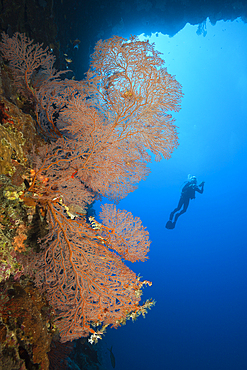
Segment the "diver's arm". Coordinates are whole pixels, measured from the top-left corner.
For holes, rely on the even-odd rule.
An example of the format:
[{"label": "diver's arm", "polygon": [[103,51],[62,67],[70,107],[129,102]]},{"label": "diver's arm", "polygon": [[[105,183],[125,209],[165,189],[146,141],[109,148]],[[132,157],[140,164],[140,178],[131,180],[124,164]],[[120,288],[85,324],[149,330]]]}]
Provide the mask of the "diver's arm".
[{"label": "diver's arm", "polygon": [[204,182],[205,184],[204,180],[200,185],[199,183],[199,188],[197,185],[195,189],[195,190],[201,194],[203,193],[204,189]]}]

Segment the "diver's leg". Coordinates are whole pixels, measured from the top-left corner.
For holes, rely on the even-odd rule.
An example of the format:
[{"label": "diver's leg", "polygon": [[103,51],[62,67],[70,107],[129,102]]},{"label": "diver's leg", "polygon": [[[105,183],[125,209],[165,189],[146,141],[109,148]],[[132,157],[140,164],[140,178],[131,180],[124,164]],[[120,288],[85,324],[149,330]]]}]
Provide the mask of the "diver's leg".
[{"label": "diver's leg", "polygon": [[189,200],[191,199],[184,199],[183,205],[183,209],[178,213],[175,215],[174,224],[175,225],[179,216],[180,216],[186,212],[189,204]]},{"label": "diver's leg", "polygon": [[180,197],[180,199],[178,203],[178,206],[171,212],[169,220],[172,221],[174,214],[180,210],[184,203],[184,201],[182,197]]}]

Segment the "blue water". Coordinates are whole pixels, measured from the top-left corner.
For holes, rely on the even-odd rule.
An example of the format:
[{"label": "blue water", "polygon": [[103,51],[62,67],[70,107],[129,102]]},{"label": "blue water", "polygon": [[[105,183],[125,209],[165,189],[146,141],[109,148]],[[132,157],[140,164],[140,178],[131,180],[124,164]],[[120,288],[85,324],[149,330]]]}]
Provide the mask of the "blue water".
[{"label": "blue water", "polygon": [[[112,346],[116,361],[116,370],[144,370],[155,369],[180,370],[247,370],[247,243],[246,238],[247,222],[247,198],[246,193],[247,171],[247,27],[240,19],[233,22],[219,22],[214,26],[207,22],[206,36],[196,34],[197,26],[188,25],[172,38],[158,34],[151,36],[150,40],[156,43],[156,48],[162,52],[169,72],[182,84],[184,94],[181,111],[175,114],[180,144],[173,154],[171,159],[151,164],[151,173],[147,180],[140,183],[138,190],[131,194],[117,206],[121,209],[126,209],[142,219],[143,224],[148,228],[152,242],[148,262],[131,264],[133,270],[152,282],[154,286],[145,289],[143,299],[154,298],[157,302],[145,319],[140,318],[134,323],[130,322],[124,327],[109,330],[103,340],[103,356],[102,363],[105,369],[112,369],[108,349]],[[177,204],[182,186],[188,174],[196,175],[199,182],[205,181],[205,193],[196,195],[196,199],[192,200],[186,213],[180,217],[174,230],[167,230],[165,226],[170,213]]]}]

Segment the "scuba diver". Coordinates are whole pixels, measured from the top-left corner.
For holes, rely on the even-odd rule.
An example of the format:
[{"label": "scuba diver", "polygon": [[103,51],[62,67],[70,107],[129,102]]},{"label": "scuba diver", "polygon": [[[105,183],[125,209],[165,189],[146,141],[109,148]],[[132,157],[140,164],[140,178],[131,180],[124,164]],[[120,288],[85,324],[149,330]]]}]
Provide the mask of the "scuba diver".
[{"label": "scuba diver", "polygon": [[[197,185],[197,180],[195,176],[188,175],[188,180],[182,189],[182,190],[179,202],[177,207],[171,212],[169,220],[166,224],[166,228],[171,229],[175,228],[175,226],[179,216],[186,212],[189,205],[190,199],[195,199],[195,193],[196,191],[201,194],[203,193],[204,189],[204,181]],[[175,215],[174,221],[172,222],[174,215]],[[181,207],[183,209],[180,211]]]}]

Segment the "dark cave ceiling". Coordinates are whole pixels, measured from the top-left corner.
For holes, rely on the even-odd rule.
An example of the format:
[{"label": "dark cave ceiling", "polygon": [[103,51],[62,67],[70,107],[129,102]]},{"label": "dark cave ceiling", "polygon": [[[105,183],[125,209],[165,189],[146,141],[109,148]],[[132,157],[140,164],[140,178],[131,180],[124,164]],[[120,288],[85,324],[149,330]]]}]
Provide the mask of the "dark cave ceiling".
[{"label": "dark cave ceiling", "polygon": [[99,39],[106,39],[114,35],[122,36],[127,38],[131,35],[137,35],[142,33],[149,34],[153,32],[161,32],[170,36],[174,35],[178,32],[188,23],[192,25],[200,25],[208,18],[213,25],[220,20],[233,20],[240,17],[245,21],[247,20],[247,1],[225,0],[218,1],[206,0],[128,0],[122,1],[114,0],[91,0],[90,2],[78,1],[74,1],[68,2],[63,0],[62,8],[57,11],[58,24],[66,23],[68,28],[64,27],[59,27],[59,39],[65,51],[70,44],[71,40],[79,38],[81,42],[79,54],[81,60],[84,64],[80,64],[80,71],[75,72],[87,71],[89,56],[92,52],[95,44]]},{"label": "dark cave ceiling", "polygon": [[[73,70],[77,79],[83,78],[84,72],[88,69],[89,57],[93,50],[95,43],[100,39],[106,39],[114,35],[122,36],[127,38],[131,35],[137,35],[143,33],[148,35],[154,32],[160,32],[173,36],[188,23],[200,26],[208,18],[213,25],[220,20],[233,20],[241,16],[243,21],[247,21],[247,0],[147,0],[29,0],[0,0],[0,29],[11,34],[15,32],[25,32],[27,36],[53,49],[57,57],[57,69],[66,69],[65,53],[74,61],[70,66]],[[79,48],[75,49],[72,42],[78,38],[81,42]]]}]

